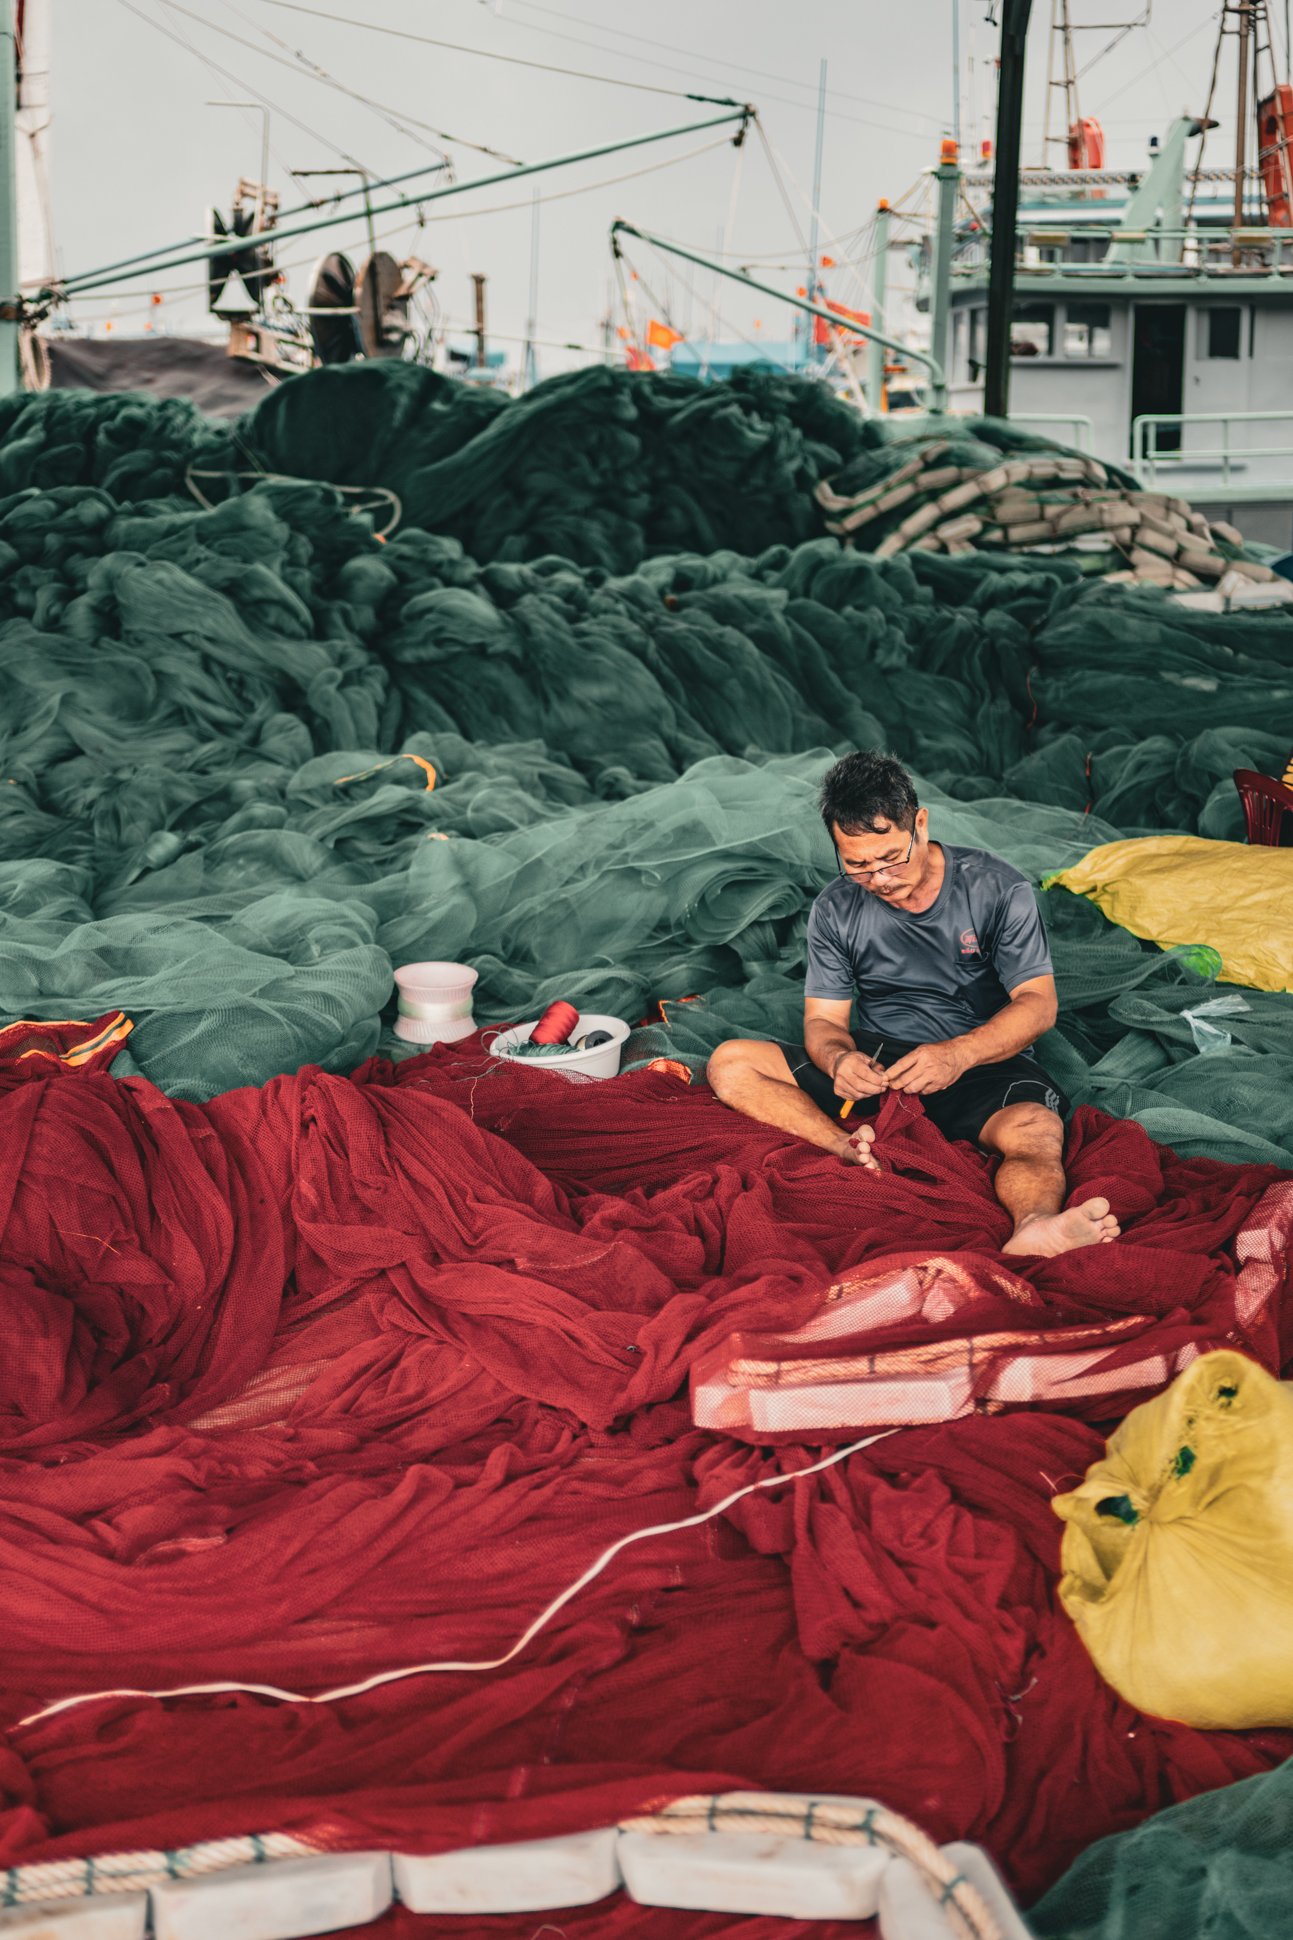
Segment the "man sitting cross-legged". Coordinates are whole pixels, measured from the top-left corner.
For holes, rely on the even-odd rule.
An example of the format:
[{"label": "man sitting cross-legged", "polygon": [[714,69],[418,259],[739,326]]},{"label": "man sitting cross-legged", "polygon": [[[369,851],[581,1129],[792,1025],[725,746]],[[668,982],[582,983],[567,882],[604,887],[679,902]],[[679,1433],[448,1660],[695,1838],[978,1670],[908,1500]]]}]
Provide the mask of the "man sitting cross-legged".
[{"label": "man sitting cross-legged", "polygon": [[[996,1195],[1015,1223],[1005,1252],[1050,1255],[1116,1238],[1120,1230],[1104,1197],[1064,1210],[1064,1098],[1029,1048],[1054,1024],[1058,1006],[1048,946],[1034,894],[1023,875],[988,852],[932,842],[909,775],[894,758],[862,751],[840,760],[824,778],[820,805],[842,872],[816,899],[809,918],[804,1045],[738,1040],[721,1044],[708,1063],[708,1080],[721,1100],[757,1120],[783,1128],[874,1172],[873,1128],[856,1120],[874,1112],[888,1089],[921,1096],[925,1113],[947,1139],[966,1139],[1002,1158],[993,1182]],[[855,993],[859,1028],[847,1028]],[[842,1116],[852,1099],[852,1125]]]}]

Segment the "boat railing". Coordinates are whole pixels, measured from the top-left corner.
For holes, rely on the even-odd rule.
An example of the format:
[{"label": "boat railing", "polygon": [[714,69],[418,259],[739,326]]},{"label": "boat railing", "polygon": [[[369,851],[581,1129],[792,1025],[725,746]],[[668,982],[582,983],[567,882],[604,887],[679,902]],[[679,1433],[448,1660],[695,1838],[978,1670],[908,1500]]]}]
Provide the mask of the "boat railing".
[{"label": "boat railing", "polygon": [[[1016,230],[1016,273],[1018,277],[1053,276],[1093,281],[1169,276],[1197,279],[1265,275],[1277,278],[1293,273],[1293,229],[1255,226],[1157,227],[1136,231],[1110,224],[1021,221]],[[983,275],[989,259],[986,235],[981,230],[961,237],[952,276],[965,279]],[[1119,252],[1113,260],[1064,261],[1058,254],[1072,246],[1103,243]]]},{"label": "boat railing", "polygon": [[1094,455],[1094,423],[1090,416],[1074,413],[1036,413],[1018,412],[1011,410],[1010,423],[1016,424],[1059,425],[1072,427],[1074,434],[1070,442],[1074,448],[1087,454]]},{"label": "boat railing", "polygon": [[[1224,498],[1232,502],[1293,499],[1293,443],[1253,442],[1251,432],[1244,428],[1237,443],[1233,428],[1261,425],[1293,427],[1293,411],[1233,412],[1143,414],[1133,419],[1131,468],[1142,488],[1159,489],[1170,480],[1180,488],[1183,472],[1189,472],[1191,489],[1196,496]],[[1220,426],[1219,443],[1208,445],[1189,437],[1192,426]],[[1268,461],[1278,461],[1272,474],[1268,476]],[[1165,427],[1171,435],[1165,440],[1161,434]]]}]

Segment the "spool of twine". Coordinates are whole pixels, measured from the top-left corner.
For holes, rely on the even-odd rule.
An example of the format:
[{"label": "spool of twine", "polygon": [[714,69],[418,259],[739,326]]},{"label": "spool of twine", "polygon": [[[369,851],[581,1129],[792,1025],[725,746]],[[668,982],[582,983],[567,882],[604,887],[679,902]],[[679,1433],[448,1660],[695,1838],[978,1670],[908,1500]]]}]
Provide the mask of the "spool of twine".
[{"label": "spool of twine", "polygon": [[557,1000],[548,1006],[530,1033],[530,1042],[537,1044],[563,1044],[567,1042],[579,1021],[579,1012],[574,1006],[564,1000]]}]

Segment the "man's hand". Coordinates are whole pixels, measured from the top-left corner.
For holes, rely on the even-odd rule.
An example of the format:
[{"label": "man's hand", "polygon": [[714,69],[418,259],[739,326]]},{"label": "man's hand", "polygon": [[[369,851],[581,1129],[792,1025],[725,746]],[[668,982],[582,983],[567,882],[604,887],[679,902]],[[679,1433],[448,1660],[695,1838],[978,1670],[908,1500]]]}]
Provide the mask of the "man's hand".
[{"label": "man's hand", "polygon": [[833,1067],[832,1075],[836,1094],[843,1099],[854,1100],[879,1094],[887,1089],[890,1081],[888,1074],[876,1061],[859,1051],[854,1050],[842,1054]]},{"label": "man's hand", "polygon": [[947,1089],[971,1065],[972,1060],[956,1040],[919,1046],[889,1067],[887,1074],[888,1085],[894,1089],[909,1094],[929,1093]]}]

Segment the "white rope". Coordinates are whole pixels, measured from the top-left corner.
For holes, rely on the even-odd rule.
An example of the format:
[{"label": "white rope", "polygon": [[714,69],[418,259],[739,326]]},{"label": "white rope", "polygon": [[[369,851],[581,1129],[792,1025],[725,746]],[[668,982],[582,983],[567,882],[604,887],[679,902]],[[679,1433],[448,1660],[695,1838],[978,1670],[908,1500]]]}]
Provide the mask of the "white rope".
[{"label": "white rope", "polygon": [[231,1680],[194,1684],[160,1691],[120,1688],[84,1693],[60,1699],[19,1720],[10,1730],[16,1731],[86,1703],[124,1699],[158,1700],[211,1694],[248,1693],[292,1703],[328,1703],[355,1697],[399,1680],[430,1674],[490,1671],[502,1668],[515,1658],[564,1606],[599,1575],[620,1551],[635,1543],[697,1527],[718,1516],[740,1500],[758,1490],[777,1487],[820,1472],[898,1431],[890,1427],[842,1448],[806,1468],[770,1476],[737,1489],[714,1506],[691,1517],[630,1532],[607,1547],[586,1570],[539,1614],[505,1654],[493,1660],[435,1662],[394,1669],[346,1686],[337,1687],[315,1695],[293,1692],[269,1685]]},{"label": "white rope", "polygon": [[192,1847],[172,1850],[140,1850],[24,1864],[0,1872],[0,1910],[53,1899],[67,1900],[143,1891],[166,1880],[192,1877],[286,1858],[314,1856],[320,1849],[288,1833],[265,1833],[205,1842]]}]

